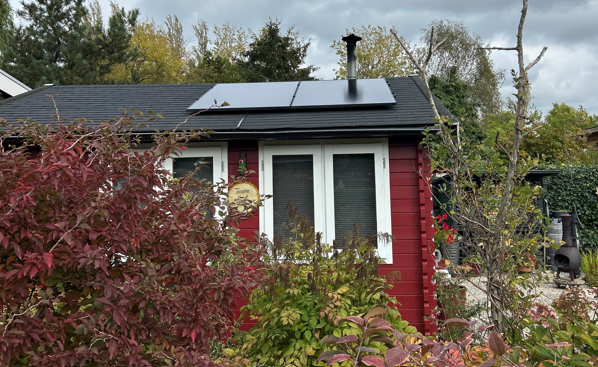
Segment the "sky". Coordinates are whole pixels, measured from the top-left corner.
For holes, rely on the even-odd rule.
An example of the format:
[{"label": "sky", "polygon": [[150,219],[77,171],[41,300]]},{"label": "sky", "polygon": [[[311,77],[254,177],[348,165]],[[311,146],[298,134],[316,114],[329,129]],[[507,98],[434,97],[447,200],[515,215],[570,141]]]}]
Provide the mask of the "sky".
[{"label": "sky", "polygon": [[[176,15],[184,26],[185,36],[190,45],[195,42],[192,25],[202,18],[211,27],[228,22],[232,25],[257,31],[270,19],[280,19],[282,29],[293,27],[300,37],[311,41],[306,63],[320,68],[314,75],[320,79],[333,79],[339,58],[330,46],[334,40],[339,40],[349,29],[367,25],[393,27],[412,44],[420,44],[421,30],[428,27],[433,20],[446,19],[463,22],[468,29],[482,36],[485,42],[498,47],[515,47],[517,29],[522,4],[520,0],[291,0],[116,0],[118,4],[126,9],[138,8],[142,18],[149,17],[161,24],[169,13]],[[542,60],[530,72],[534,105],[546,115],[554,103],[564,103],[576,107],[583,106],[590,114],[598,114],[598,0],[530,0],[524,32],[524,47],[526,63],[535,59],[545,45],[548,49]],[[516,51],[494,51],[491,56],[496,67],[509,71],[517,67]],[[515,91],[508,78],[500,90],[505,99]],[[110,12],[109,0],[99,0],[106,15]],[[10,0],[13,8],[19,8],[19,0]]]}]

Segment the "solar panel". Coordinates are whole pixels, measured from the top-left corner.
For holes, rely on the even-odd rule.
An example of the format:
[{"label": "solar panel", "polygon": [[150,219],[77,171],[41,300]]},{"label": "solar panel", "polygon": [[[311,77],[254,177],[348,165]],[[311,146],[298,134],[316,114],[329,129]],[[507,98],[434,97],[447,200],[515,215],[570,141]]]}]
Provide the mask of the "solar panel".
[{"label": "solar panel", "polygon": [[396,104],[396,101],[385,79],[355,79],[353,80],[304,81],[303,80],[300,84],[292,104],[292,108],[323,108],[346,107],[373,106],[380,106]]},{"label": "solar panel", "polygon": [[212,110],[231,110],[264,109],[272,109],[289,108],[294,95],[297,88],[298,82],[266,82],[264,83],[237,83],[217,84],[186,109],[189,112],[195,112],[209,108],[216,104],[221,105],[225,102],[228,105],[217,108],[212,108]]}]

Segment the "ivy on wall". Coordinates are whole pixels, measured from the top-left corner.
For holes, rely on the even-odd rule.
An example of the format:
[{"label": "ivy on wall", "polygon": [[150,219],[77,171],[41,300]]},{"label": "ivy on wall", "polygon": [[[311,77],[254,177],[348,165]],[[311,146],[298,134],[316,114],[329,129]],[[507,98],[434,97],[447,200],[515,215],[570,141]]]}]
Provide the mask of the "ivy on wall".
[{"label": "ivy on wall", "polygon": [[574,202],[577,207],[579,217],[583,225],[578,227],[582,244],[587,249],[594,248],[598,248],[598,166],[582,166],[558,167],[563,171],[558,175],[547,177],[547,191],[546,198],[549,204],[551,212],[558,211],[571,211]]}]

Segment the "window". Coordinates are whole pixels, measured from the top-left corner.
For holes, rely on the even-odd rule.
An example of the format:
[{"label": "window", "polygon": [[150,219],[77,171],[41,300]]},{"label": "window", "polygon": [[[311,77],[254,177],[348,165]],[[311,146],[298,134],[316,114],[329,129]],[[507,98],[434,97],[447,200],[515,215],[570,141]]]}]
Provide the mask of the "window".
[{"label": "window", "polygon": [[[165,161],[165,168],[171,172],[174,178],[182,177],[195,170],[197,163],[201,165],[200,169],[195,172],[194,177],[199,180],[206,180],[212,183],[216,183],[222,180],[227,181],[228,170],[227,161],[227,144],[212,145],[197,147],[190,147],[183,150],[181,156],[175,156]],[[213,217],[214,214],[212,209],[206,209],[206,217]]]},{"label": "window", "polygon": [[211,182],[218,182],[222,179],[227,181],[227,149],[226,144],[197,147],[191,147],[183,150],[182,155],[173,157],[165,162],[165,168],[173,173],[173,177],[181,177],[185,175],[189,172],[195,170],[197,164],[202,164],[201,168],[196,172],[195,177],[200,180],[205,179]]},{"label": "window", "polygon": [[[274,195],[272,199],[266,200],[261,211],[260,220],[261,230],[271,238],[275,235],[284,236],[286,231],[283,226],[287,218],[286,206],[290,199],[300,213],[309,217],[317,232],[322,232],[324,241],[331,244],[334,239],[341,245],[343,235],[353,230],[357,224],[364,235],[384,232],[391,233],[389,175],[386,165],[388,158],[388,149],[386,140],[369,143],[341,144],[327,143],[308,145],[263,145],[260,151],[263,171],[260,190],[263,194]],[[378,243],[379,255],[388,263],[392,263],[392,244]]]}]

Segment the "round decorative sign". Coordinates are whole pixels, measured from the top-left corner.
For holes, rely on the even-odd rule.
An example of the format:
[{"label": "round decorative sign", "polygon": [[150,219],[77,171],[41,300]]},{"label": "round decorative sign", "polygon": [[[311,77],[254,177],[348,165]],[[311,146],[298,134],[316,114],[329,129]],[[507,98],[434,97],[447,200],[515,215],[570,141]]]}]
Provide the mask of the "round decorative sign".
[{"label": "round decorative sign", "polygon": [[260,196],[259,191],[256,186],[249,182],[243,181],[245,182],[239,182],[230,187],[228,194],[228,198],[229,202],[241,212],[247,213],[252,211],[256,208],[260,201]]}]

